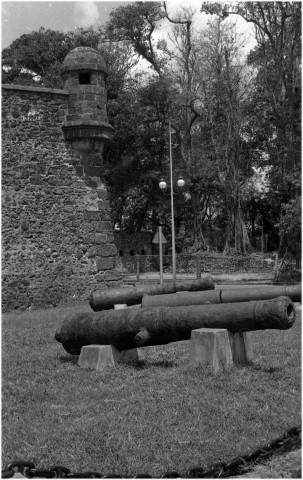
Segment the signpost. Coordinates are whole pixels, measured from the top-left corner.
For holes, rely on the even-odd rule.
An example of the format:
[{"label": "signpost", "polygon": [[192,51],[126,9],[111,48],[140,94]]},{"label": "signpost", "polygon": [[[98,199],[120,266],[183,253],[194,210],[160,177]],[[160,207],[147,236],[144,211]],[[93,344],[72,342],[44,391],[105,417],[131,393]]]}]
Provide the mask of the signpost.
[{"label": "signpost", "polygon": [[159,255],[160,273],[160,284],[163,285],[163,251],[162,244],[167,242],[162,232],[162,226],[159,226],[158,230],[155,235],[152,242],[154,243],[158,243],[159,245]]}]

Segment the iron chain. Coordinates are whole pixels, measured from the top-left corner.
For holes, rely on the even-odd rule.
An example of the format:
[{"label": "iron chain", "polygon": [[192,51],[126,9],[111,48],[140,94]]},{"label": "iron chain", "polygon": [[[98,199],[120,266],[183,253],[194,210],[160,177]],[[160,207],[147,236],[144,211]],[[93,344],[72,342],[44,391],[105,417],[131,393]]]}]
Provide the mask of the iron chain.
[{"label": "iron chain", "polygon": [[[301,444],[301,426],[292,428],[284,433],[282,437],[274,440],[264,446],[258,448],[254,451],[235,458],[228,462],[222,462],[214,464],[206,469],[200,466],[189,469],[184,475],[180,475],[177,471],[168,471],[159,478],[225,478],[240,475],[249,471],[255,465],[263,461],[273,455],[300,448]],[[27,478],[101,478],[105,479],[116,478],[133,478],[137,479],[154,478],[148,474],[142,473],[132,477],[122,476],[114,474],[103,475],[97,472],[91,471],[79,473],[71,473],[68,468],[61,466],[53,466],[48,469],[37,469],[33,463],[21,460],[8,464],[2,472],[1,478],[12,478],[18,472]]]}]

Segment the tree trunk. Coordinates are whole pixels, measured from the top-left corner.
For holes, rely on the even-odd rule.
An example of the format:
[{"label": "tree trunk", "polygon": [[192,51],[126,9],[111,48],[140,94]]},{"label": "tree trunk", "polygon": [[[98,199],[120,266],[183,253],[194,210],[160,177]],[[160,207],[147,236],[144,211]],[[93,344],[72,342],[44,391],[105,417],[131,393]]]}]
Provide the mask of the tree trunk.
[{"label": "tree trunk", "polygon": [[227,216],[226,237],[224,251],[223,253],[227,255],[231,253],[232,249],[236,253],[241,253],[246,254],[249,252],[253,251],[253,249],[249,239],[246,226],[243,217],[241,209],[240,198],[235,185],[232,189],[229,185],[226,190],[226,204]]},{"label": "tree trunk", "polygon": [[194,245],[196,251],[200,250],[204,251],[208,249],[208,246],[204,238],[202,227],[202,213],[200,207],[200,202],[199,193],[196,185],[191,186],[189,187],[191,198],[191,204],[193,216]]}]

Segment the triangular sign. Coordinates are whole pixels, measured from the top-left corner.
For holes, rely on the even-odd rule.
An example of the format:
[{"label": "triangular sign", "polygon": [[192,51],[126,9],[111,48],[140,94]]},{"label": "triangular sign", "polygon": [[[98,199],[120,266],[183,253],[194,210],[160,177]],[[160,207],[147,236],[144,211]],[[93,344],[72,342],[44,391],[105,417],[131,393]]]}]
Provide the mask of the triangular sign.
[{"label": "triangular sign", "polygon": [[[159,243],[159,231],[158,229],[152,241],[152,243]],[[162,232],[161,233],[161,238],[162,244],[165,243],[167,243],[167,241]]]}]

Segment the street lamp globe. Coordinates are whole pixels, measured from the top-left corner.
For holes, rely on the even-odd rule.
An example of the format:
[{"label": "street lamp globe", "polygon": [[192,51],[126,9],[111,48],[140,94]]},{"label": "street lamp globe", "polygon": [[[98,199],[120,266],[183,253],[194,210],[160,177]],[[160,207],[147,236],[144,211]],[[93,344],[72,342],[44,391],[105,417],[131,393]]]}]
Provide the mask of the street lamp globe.
[{"label": "street lamp globe", "polygon": [[159,183],[159,187],[163,190],[165,189],[167,185],[163,178],[162,178]]},{"label": "street lamp globe", "polygon": [[177,182],[178,187],[183,187],[185,184],[185,182],[182,176],[180,176]]}]

